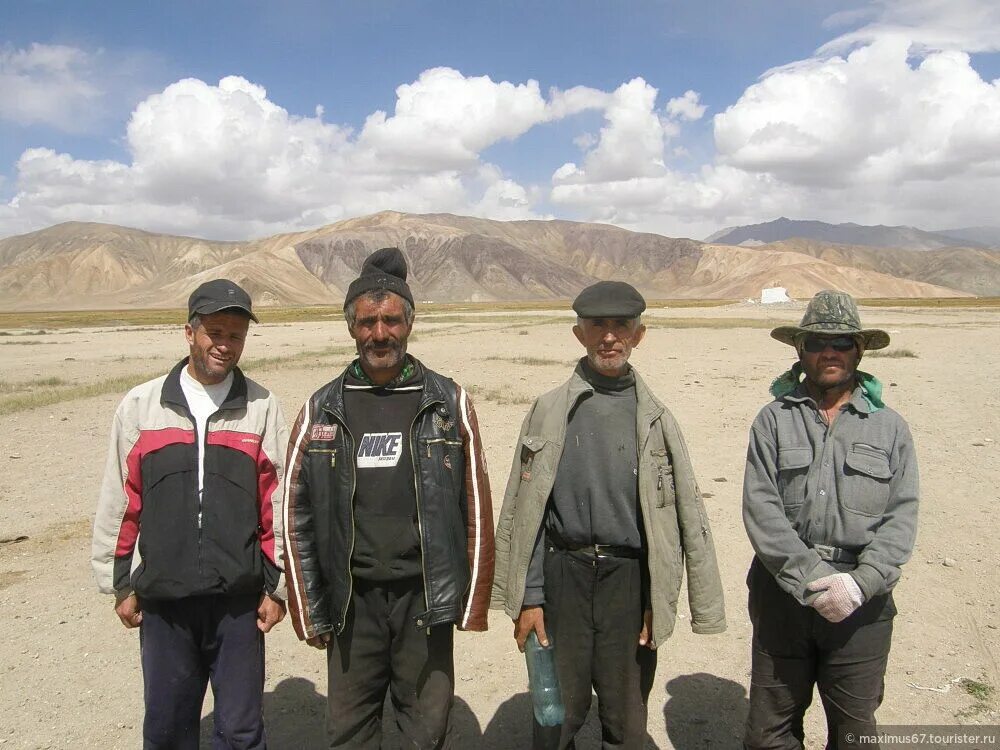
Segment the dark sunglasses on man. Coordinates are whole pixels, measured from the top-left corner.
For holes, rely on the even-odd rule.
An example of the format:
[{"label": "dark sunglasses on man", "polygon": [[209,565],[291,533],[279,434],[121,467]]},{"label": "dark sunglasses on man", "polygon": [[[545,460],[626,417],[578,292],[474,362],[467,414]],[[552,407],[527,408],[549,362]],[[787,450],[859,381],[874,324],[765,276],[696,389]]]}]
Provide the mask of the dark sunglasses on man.
[{"label": "dark sunglasses on man", "polygon": [[833,337],[810,335],[805,338],[802,345],[804,350],[809,353],[821,353],[825,348],[829,347],[839,352],[846,352],[850,351],[856,347],[856,341],[851,336],[841,336]]}]

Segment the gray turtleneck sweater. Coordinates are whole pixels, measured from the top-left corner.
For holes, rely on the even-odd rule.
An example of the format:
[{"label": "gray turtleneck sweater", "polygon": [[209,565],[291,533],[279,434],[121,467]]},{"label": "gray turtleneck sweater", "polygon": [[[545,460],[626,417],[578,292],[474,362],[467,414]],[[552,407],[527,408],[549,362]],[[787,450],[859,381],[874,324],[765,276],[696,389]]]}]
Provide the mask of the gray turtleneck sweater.
[{"label": "gray turtleneck sweater", "polygon": [[544,603],[544,538],[546,534],[570,546],[604,544],[642,549],[644,537],[638,503],[638,472],[635,377],[631,369],[622,378],[608,378],[594,371],[584,357],[578,368],[594,390],[582,396],[569,413],[565,441],[542,529],[537,540],[527,576],[524,606]]}]

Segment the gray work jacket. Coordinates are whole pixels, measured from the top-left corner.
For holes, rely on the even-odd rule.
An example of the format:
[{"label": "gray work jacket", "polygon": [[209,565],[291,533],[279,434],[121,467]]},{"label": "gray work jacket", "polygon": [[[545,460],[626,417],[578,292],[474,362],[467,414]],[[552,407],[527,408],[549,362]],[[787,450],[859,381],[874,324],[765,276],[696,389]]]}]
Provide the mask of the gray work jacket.
[{"label": "gray work jacket", "polygon": [[[683,572],[686,566],[693,632],[703,634],[723,632],[726,628],[723,593],[710,526],[684,440],[673,416],[654,396],[636,372],[638,476],[639,500],[644,525],[653,615],[653,641],[661,646],[673,632]],[[575,371],[566,383],[538,398],[525,418],[517,444],[496,533],[496,566],[492,603],[516,620],[522,607],[527,572],[561,457],[569,412],[583,394],[594,388]]]},{"label": "gray work jacket", "polygon": [[866,599],[891,591],[900,577],[900,567],[909,559],[915,541],[918,499],[918,468],[912,438],[907,424],[899,414],[886,406],[873,412],[859,387],[829,428],[822,420],[815,404],[802,386],[762,408],[751,428],[744,483],[743,510],[744,524],[757,556],[785,590],[803,604],[816,595],[806,590],[807,583],[840,571],[820,557],[816,544],[839,548],[857,556],[857,567],[850,571]]}]

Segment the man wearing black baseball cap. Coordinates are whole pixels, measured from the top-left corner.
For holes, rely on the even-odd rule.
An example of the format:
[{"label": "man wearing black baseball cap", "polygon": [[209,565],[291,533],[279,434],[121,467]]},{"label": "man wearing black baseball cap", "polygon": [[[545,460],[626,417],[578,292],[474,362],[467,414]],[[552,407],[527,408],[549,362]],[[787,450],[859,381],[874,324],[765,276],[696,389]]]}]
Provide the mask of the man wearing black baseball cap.
[{"label": "man wearing black baseball cap", "polygon": [[633,349],[642,342],[646,330],[640,318],[647,305],[637,290],[625,282],[601,281],[581,291],[572,306],[578,317],[572,332],[586,351],[566,383],[536,400],[523,423],[497,529],[497,560],[493,601],[514,620],[516,642],[522,651],[530,635],[544,647],[552,646],[566,716],[560,729],[545,730],[535,722],[534,748],[570,748],[590,709],[592,685],[598,697],[604,747],[643,749],[646,739],[647,701],[656,668],[656,650],[673,632],[678,594],[686,566],[692,629],[697,633],[719,633],[726,628],[721,582],[708,520],[680,428],[628,362]]},{"label": "man wearing black baseball cap", "polygon": [[285,523],[290,618],[300,639],[328,652],[328,732],[331,748],[380,749],[383,706],[387,693],[391,694],[403,747],[442,750],[453,746],[449,719],[454,690],[453,629],[485,631],[493,571],[493,519],[490,489],[475,410],[466,390],[406,353],[415,314],[405,258],[397,248],[384,248],[369,255],[347,293],[344,308],[348,330],[357,347],[358,358],[306,402],[293,425],[289,449]]},{"label": "man wearing black baseball cap", "polygon": [[92,562],[101,592],[115,594],[115,612],[126,628],[140,627],[146,713],[143,726],[144,748],[197,749],[199,741],[201,706],[210,677],[215,701],[215,736],[231,748],[266,748],[262,714],[264,670],[264,635],[284,617],[284,586],[281,565],[281,505],[287,432],[278,402],[272,393],[244,376],[238,367],[251,319],[256,322],[249,295],[233,281],[218,279],[201,284],[190,296],[185,334],[190,354],[164,376],[135,387],[119,405],[113,425],[110,450],[94,526]]}]

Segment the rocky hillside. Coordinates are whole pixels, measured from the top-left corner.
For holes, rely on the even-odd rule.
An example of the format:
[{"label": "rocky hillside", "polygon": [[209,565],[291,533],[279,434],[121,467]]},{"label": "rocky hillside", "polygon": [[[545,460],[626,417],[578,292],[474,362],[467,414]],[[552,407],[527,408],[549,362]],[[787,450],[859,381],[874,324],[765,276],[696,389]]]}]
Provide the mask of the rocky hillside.
[{"label": "rocky hillside", "polygon": [[212,277],[229,277],[244,285],[260,305],[339,304],[366,255],[379,247],[398,245],[409,260],[414,297],[424,301],[477,301],[569,298],[598,279],[626,279],[651,298],[755,298],[764,286],[786,286],[793,296],[807,297],[819,288],[836,287],[861,296],[920,297],[1000,294],[1000,252],[965,248],[916,253],[795,240],[750,248],[632,232],[610,225],[560,221],[497,221],[443,214],[415,215],[384,211],[299,233],[279,235],[247,242],[215,242],[92,223],[69,223],[0,241],[0,309],[64,309],[180,306],[197,283]]}]

